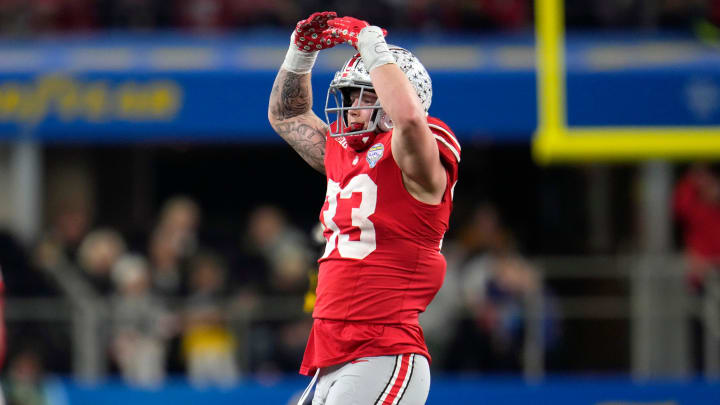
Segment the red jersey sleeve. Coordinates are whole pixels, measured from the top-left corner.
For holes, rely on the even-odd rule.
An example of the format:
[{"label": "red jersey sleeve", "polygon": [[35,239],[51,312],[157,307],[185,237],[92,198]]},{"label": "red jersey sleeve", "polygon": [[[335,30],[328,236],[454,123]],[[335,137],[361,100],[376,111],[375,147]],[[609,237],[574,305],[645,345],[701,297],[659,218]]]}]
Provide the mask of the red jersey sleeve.
[{"label": "red jersey sleeve", "polygon": [[433,117],[428,117],[428,124],[437,142],[442,162],[449,174],[451,184],[455,184],[458,178],[458,167],[461,157],[461,147],[459,142],[453,132],[445,123],[438,119]]}]

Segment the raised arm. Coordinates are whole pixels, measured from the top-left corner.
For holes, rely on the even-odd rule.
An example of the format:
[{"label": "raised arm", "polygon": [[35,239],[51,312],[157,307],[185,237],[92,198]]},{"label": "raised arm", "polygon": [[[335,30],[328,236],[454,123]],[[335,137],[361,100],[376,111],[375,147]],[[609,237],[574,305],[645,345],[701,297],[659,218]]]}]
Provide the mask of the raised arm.
[{"label": "raised arm", "polygon": [[336,42],[324,42],[317,34],[323,30],[328,19],[335,17],[333,12],[313,13],[308,19],[299,22],[291,38],[291,42],[284,62],[274,82],[269,101],[268,112],[268,119],[273,128],[308,164],[320,172],[324,174],[325,138],[328,127],[312,110],[313,103],[310,74],[319,50],[334,46]]},{"label": "raised arm", "polygon": [[328,24],[335,29],[335,33],[356,46],[370,75],[374,89],[383,109],[393,122],[392,147],[393,156],[403,173],[403,179],[406,189],[419,200],[427,203],[436,204],[441,201],[447,186],[447,175],[441,162],[436,140],[427,123],[427,115],[415,89],[397,63],[385,40],[383,30],[366,22],[350,17],[332,19]]},{"label": "raised arm", "polygon": [[405,75],[396,64],[392,63],[379,66],[369,72],[375,89],[381,104],[392,120],[394,127],[393,134],[391,139],[393,156],[402,171],[405,187],[412,195],[424,202],[436,204],[441,201],[447,185],[447,176],[440,159],[437,143],[428,125],[426,116],[415,91]]},{"label": "raised arm", "polygon": [[308,164],[321,173],[325,173],[324,163],[325,149],[325,136],[328,126],[311,110],[312,104],[312,93],[310,83],[310,74],[297,74],[281,68],[275,80],[269,101],[268,116],[271,126]]}]

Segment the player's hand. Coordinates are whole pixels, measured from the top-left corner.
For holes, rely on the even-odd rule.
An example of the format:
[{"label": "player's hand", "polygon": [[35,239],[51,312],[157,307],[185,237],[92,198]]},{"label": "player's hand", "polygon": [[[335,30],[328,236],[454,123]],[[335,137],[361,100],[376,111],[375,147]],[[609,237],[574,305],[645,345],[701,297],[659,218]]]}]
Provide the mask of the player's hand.
[{"label": "player's hand", "polygon": [[327,30],[328,26],[327,21],[337,17],[336,12],[330,11],[323,12],[315,12],[307,18],[298,22],[294,33],[293,40],[298,49],[304,52],[313,52],[332,47],[344,41],[337,37],[332,37]]},{"label": "player's hand", "polygon": [[306,74],[311,71],[315,63],[319,51],[334,46],[344,41],[338,38],[331,37],[329,32],[327,32],[327,21],[338,16],[335,12],[326,11],[314,13],[307,18],[298,22],[291,35],[289,48],[281,68],[297,74]]},{"label": "player's hand", "polygon": [[[331,37],[341,39],[341,42],[345,42],[357,49],[357,39],[358,35],[363,28],[370,26],[370,24],[366,21],[352,17],[346,16],[347,17],[335,18],[327,21],[328,28],[326,32],[329,32]],[[383,36],[387,36],[387,31],[382,28]]]}]

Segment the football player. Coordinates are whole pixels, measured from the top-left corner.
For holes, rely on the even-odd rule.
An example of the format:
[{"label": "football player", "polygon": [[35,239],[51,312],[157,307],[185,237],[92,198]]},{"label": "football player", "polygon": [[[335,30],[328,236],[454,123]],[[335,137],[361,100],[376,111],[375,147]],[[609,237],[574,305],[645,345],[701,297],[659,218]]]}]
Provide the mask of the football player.
[{"label": "football player", "polygon": [[[446,124],[428,115],[432,96],[431,80],[425,68],[410,51],[386,43],[385,30],[351,17],[338,18],[334,12],[318,12],[299,22],[291,36],[290,46],[273,86],[269,102],[268,118],[275,131],[290,144],[307,163],[327,176],[326,198],[320,214],[326,241],[325,252],[319,260],[319,275],[313,325],[300,370],[301,374],[315,376],[299,403],[303,402],[317,378],[313,404],[423,404],[427,398],[430,382],[429,355],[418,319],[440,288],[445,274],[446,262],[439,249],[447,229],[460,158],[460,144]],[[343,43],[349,44],[359,51],[336,73],[326,97],[326,122],[313,113],[310,73],[319,51]]]}]

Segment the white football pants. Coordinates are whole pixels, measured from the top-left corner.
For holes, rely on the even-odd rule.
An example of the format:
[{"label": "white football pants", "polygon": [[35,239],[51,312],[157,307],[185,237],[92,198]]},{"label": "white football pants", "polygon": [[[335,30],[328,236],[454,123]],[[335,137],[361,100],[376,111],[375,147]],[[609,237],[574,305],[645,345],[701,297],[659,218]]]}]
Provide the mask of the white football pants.
[{"label": "white football pants", "polygon": [[319,369],[317,385],[311,405],[424,405],[429,392],[430,382],[430,371],[428,361],[424,356],[417,354],[403,354],[388,356],[365,357],[341,364],[325,368]]}]

